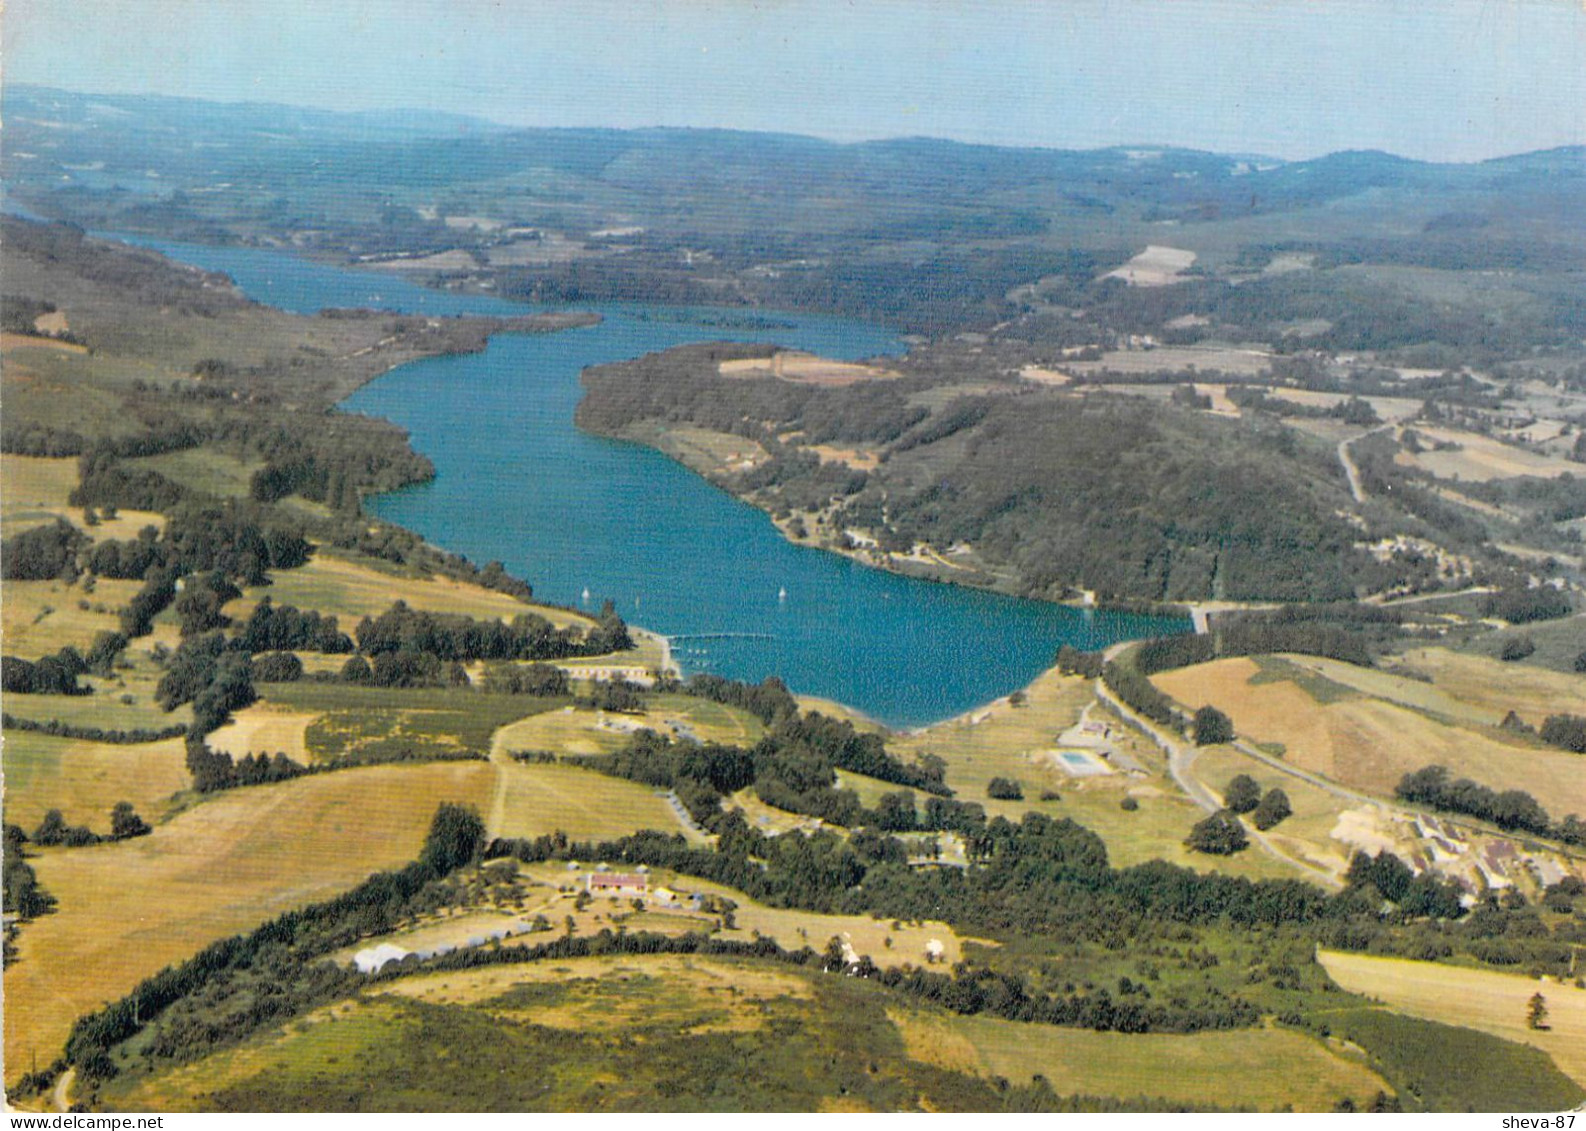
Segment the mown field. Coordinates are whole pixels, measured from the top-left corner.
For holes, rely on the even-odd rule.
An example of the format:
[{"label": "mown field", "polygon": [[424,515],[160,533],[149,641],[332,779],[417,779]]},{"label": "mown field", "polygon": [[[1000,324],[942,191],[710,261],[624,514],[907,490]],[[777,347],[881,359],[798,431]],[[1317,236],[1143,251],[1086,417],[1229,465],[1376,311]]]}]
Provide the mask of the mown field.
[{"label": "mown field", "polygon": [[0,627],[6,653],[33,660],[69,645],[85,652],[99,633],[119,629],[119,612],[139,589],[141,582],[97,579],[89,589],[82,580],[72,583],[56,580],[5,581],[4,601],[0,603]]},{"label": "mown field", "polygon": [[419,576],[401,567],[380,568],[366,559],[354,561],[321,547],[310,561],[301,568],[277,573],[268,587],[247,590],[242,597],[226,606],[227,615],[243,620],[262,597],[268,595],[276,605],[290,605],[340,617],[342,630],[351,634],[360,618],[380,616],[400,599],[414,609],[436,613],[463,615],[478,619],[510,619],[528,612],[543,616],[558,627],[592,625],[591,619],[570,611],[546,606],[528,605],[504,593],[438,576]]},{"label": "mown field", "polygon": [[1408,651],[1394,658],[1391,665],[1429,677],[1430,682],[1319,657],[1287,657],[1293,661],[1370,695],[1464,721],[1496,725],[1512,710],[1535,727],[1549,715],[1562,712],[1586,714],[1586,679],[1576,674],[1550,671],[1525,664],[1508,663],[1443,648],[1422,648]]},{"label": "mown field", "polygon": [[[1201,870],[1213,869],[1256,878],[1293,878],[1292,870],[1264,853],[1249,852],[1226,858],[1192,854],[1182,844],[1190,829],[1204,814],[1180,793],[1166,774],[1161,754],[1131,732],[1123,731],[1117,741],[1149,772],[1143,779],[1121,774],[1076,778],[1054,767],[1044,753],[1056,748],[1058,737],[1077,722],[1082,708],[1093,697],[1092,681],[1048,671],[1025,689],[1025,705],[1015,707],[1005,700],[959,718],[889,740],[889,748],[906,759],[923,752],[937,754],[948,762],[946,780],[961,799],[983,804],[988,814],[1016,820],[1028,811],[1072,819],[1096,832],[1106,842],[1112,864],[1123,867],[1159,858]],[[1024,795],[1023,801],[998,801],[986,796],[990,779],[998,776],[1020,781]],[[1120,807],[1124,797],[1134,797],[1139,809],[1127,812]],[[1061,800],[1041,800],[1047,790],[1056,792]],[[1111,719],[1097,711],[1096,720]]]},{"label": "mown field", "polygon": [[494,768],[481,762],[456,765],[385,766],[313,776],[275,785],[233,790],[200,804],[138,839],[89,848],[40,851],[32,862],[42,885],[59,901],[56,911],[27,924],[19,936],[17,961],[5,967],[5,1059],[8,1077],[24,1072],[35,1052],[41,1064],[54,1058],[74,1018],[131,988],[140,979],[218,939],[253,926],[274,915],[346,889],[378,870],[403,864],[415,857],[437,804],[456,800],[486,809],[494,783]]},{"label": "mown field", "polygon": [[1000,1076],[1022,1084],[1041,1074],[1059,1091],[1123,1097],[1158,1097],[1177,1103],[1273,1110],[1288,1105],[1299,1111],[1327,1111],[1345,1097],[1364,1107],[1379,1090],[1392,1092],[1391,1086],[1363,1063],[1311,1036],[1283,1029],[1258,1029],[1192,1034],[1118,1034],[1027,1024],[982,1016],[962,1017],[944,1013],[890,1011],[914,1058],[960,1070]]},{"label": "mown field", "polygon": [[1402,775],[1432,764],[1444,765],[1455,777],[1466,776],[1495,789],[1518,789],[1532,793],[1556,816],[1586,812],[1586,776],[1579,756],[1532,741],[1510,739],[1494,729],[1441,718],[1420,710],[1374,697],[1335,681],[1314,676],[1289,678],[1291,673],[1264,664],[1264,658],[1237,658],[1191,666],[1153,676],[1156,686],[1191,709],[1211,703],[1229,715],[1241,737],[1253,742],[1280,744],[1286,761],[1357,790],[1390,797]]},{"label": "mown field", "polygon": [[509,837],[534,837],[561,831],[574,841],[609,839],[645,829],[684,833],[692,840],[699,841],[697,834],[683,828],[671,806],[651,788],[571,766],[546,764],[526,765],[491,763],[498,775],[490,804],[481,810],[491,835]]},{"label": "mown field", "polygon": [[648,729],[669,737],[692,737],[700,742],[750,746],[765,733],[761,721],[746,711],[684,695],[665,694],[648,697],[644,712],[616,714],[570,707],[543,712],[497,729],[492,742],[493,752],[504,754],[509,751],[551,751],[560,754],[592,755],[615,752],[628,744],[637,730]]},{"label": "mown field", "polygon": [[[1425,962],[1323,950],[1317,956],[1335,982],[1347,990],[1381,1001],[1392,1010],[1424,1019],[1469,1028],[1542,1050],[1580,1087],[1586,1090],[1586,988],[1482,969],[1469,969]],[[1547,1006],[1546,1029],[1531,1029],[1527,1022],[1529,1000],[1540,992]]]},{"label": "mown field", "polygon": [[236,789],[203,801],[139,839],[83,849],[40,851],[33,860],[40,882],[60,902],[56,912],[28,923],[20,935],[18,961],[6,968],[6,1064],[20,1073],[36,1051],[42,1064],[53,1058],[74,1017],[127,990],[139,979],[213,941],[351,886],[375,871],[404,864],[415,857],[436,806],[445,800],[470,804],[488,817],[492,835],[535,836],[562,830],[575,839],[607,839],[647,828],[682,831],[672,809],[648,788],[571,767],[464,762],[381,766],[337,771],[273,785]]},{"label": "mown field", "polygon": [[85,825],[97,833],[108,836],[110,811],[120,801],[129,801],[143,818],[153,823],[167,810],[174,795],[190,784],[182,738],[150,743],[121,745],[54,737],[32,732],[9,731],[4,735],[5,820],[31,831],[49,809],[59,809],[69,825]]}]

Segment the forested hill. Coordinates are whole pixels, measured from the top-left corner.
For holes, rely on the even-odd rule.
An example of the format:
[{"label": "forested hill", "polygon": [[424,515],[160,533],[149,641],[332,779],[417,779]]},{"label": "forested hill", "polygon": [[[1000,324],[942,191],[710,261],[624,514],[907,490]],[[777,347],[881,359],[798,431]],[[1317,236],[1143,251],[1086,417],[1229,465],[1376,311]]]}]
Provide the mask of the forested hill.
[{"label": "forested hill", "polygon": [[[786,520],[791,534],[850,549],[855,539],[875,538],[881,551],[929,547],[921,557],[942,562],[964,579],[1049,598],[1083,587],[1106,599],[1153,601],[1203,599],[1325,600],[1348,597],[1379,582],[1381,569],[1356,543],[1363,535],[1347,520],[1350,495],[1332,451],[1274,423],[1214,418],[1122,396],[1075,397],[1013,385],[956,395],[920,376],[833,386],[720,376],[720,359],[752,350],[711,345],[687,348],[588,371],[578,421],[592,432],[643,439],[685,458],[727,487]],[[760,455],[719,467],[702,466],[672,441],[688,428],[752,439]]]}]

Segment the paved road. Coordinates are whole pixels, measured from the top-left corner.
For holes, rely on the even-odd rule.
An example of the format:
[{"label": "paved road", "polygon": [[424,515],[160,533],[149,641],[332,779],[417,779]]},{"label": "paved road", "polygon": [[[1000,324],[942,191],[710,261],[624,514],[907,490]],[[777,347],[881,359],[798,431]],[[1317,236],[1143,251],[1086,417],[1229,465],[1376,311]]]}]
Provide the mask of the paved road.
[{"label": "paved road", "polygon": [[[1183,793],[1204,811],[1211,813],[1223,808],[1221,799],[1193,775],[1192,768],[1199,751],[1192,745],[1176,739],[1122,703],[1098,678],[1095,689],[1097,697],[1144,733],[1167,754],[1169,772]],[[1262,832],[1246,825],[1246,830],[1251,840],[1270,856],[1298,870],[1314,881],[1328,887],[1341,887],[1340,877],[1330,870],[1319,867],[1283,851]]]}]

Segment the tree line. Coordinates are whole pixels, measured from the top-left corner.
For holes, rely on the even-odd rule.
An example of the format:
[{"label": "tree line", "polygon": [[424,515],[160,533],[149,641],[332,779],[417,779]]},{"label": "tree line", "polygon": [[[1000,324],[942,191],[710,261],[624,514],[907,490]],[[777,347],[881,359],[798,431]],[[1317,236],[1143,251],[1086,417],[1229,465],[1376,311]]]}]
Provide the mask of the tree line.
[{"label": "tree line", "polygon": [[1466,778],[1451,779],[1447,767],[1432,765],[1405,775],[1395,788],[1395,795],[1404,800],[1489,821],[1507,831],[1523,831],[1573,844],[1586,844],[1586,826],[1576,814],[1569,814],[1556,824],[1533,795],[1521,790],[1497,791]]}]

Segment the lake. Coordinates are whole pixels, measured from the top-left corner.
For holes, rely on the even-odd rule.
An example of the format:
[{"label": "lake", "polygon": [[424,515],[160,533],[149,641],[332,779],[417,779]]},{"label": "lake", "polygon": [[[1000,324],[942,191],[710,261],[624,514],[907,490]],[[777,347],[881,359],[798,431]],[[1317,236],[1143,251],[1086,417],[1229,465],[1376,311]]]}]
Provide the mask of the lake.
[{"label": "lake", "polygon": [[[593,611],[609,598],[626,620],[672,637],[675,658],[686,672],[706,671],[753,682],[777,674],[795,690],[844,702],[891,726],[918,726],[955,715],[1023,686],[1049,665],[1059,645],[1093,650],[1121,640],[1188,630],[1188,620],[1077,609],[907,578],[787,541],[766,516],[651,449],[583,434],[572,425],[582,368],[701,340],[767,341],[845,360],[902,352],[902,342],[882,328],[852,320],[781,312],[696,310],[661,306],[596,306],[606,320],[596,327],[543,335],[498,335],[481,354],[428,359],[402,366],[361,389],[344,404],[348,410],[385,417],[405,427],[438,470],[434,481],[367,500],[369,511],[481,564],[495,558],[533,585],[538,599]],[[327,307],[367,306],[437,315],[522,313],[530,308],[495,298],[431,290],[394,277],[328,266],[267,250],[205,247],[136,239],[177,259],[229,274],[251,298],[303,314]]]}]

